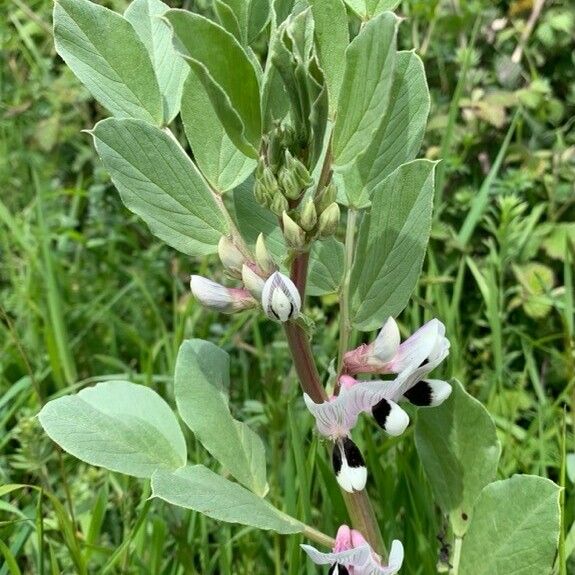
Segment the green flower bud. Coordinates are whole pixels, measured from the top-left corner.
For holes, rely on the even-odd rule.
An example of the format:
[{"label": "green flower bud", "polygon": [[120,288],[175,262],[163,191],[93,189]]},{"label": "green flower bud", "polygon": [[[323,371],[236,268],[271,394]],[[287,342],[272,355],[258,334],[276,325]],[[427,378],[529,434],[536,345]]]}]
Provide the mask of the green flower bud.
[{"label": "green flower bud", "polygon": [[261,181],[256,180],[254,187],[254,195],[257,202],[265,207],[269,207],[269,205],[273,196],[267,193],[267,191]]},{"label": "green flower bud", "polygon": [[272,273],[275,269],[275,263],[268,250],[266,246],[264,236],[260,233],[257,239],[255,249],[255,253],[256,263],[259,268],[263,273],[267,275]]},{"label": "green flower bud", "polygon": [[299,198],[303,191],[294,172],[285,166],[280,169],[278,176],[278,182],[286,197],[290,199],[295,200]]},{"label": "green flower bud", "polygon": [[271,201],[270,206],[271,211],[278,216],[281,216],[283,212],[289,209],[288,201],[280,191],[276,191]]},{"label": "green flower bud", "polygon": [[282,215],[283,230],[284,236],[288,245],[293,248],[300,249],[305,245],[305,233],[301,227],[284,211]]},{"label": "green flower bud", "polygon": [[302,228],[306,231],[311,231],[315,226],[317,222],[317,212],[313,200],[310,198],[305,204],[301,213],[299,222]]},{"label": "green flower bud", "polygon": [[328,237],[334,234],[337,230],[340,217],[340,210],[339,206],[335,201],[322,212],[319,218],[319,233],[321,237]]},{"label": "green flower bud", "polygon": [[303,163],[298,159],[292,156],[290,152],[286,150],[285,157],[285,166],[293,173],[299,184],[302,189],[305,189],[312,185],[313,180],[309,172]]},{"label": "green flower bud", "polygon": [[234,243],[227,236],[222,236],[218,244],[218,254],[222,263],[227,271],[232,275],[236,277],[241,277],[241,270],[244,263],[244,256]]},{"label": "green flower bud", "polygon": [[322,190],[316,199],[316,204],[317,212],[320,213],[324,212],[332,203],[336,201],[337,197],[337,189],[335,184],[331,183]]},{"label": "green flower bud", "polygon": [[259,180],[263,186],[267,194],[273,195],[278,189],[278,183],[275,176],[273,172],[269,166],[265,166],[263,170],[262,174]]}]

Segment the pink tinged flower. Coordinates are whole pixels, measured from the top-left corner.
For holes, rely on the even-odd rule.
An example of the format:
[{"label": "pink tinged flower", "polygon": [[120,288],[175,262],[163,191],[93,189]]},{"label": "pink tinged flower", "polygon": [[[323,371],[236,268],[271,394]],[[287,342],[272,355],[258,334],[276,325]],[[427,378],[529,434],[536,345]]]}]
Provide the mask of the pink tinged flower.
[{"label": "pink tinged flower", "polygon": [[398,326],[394,319],[390,317],[386,322],[374,342],[370,344],[365,344],[345,354],[344,361],[344,369],[348,374],[367,373],[400,373],[407,369],[412,370],[430,361],[442,350],[448,352],[449,342],[445,336],[445,326],[437,319],[432,320],[423,326],[404,342],[400,344],[400,336]]},{"label": "pink tinged flower", "polygon": [[193,275],[190,282],[191,291],[196,299],[204,306],[211,309],[225,313],[234,313],[239,311],[257,306],[257,302],[247,290],[238,288],[228,288],[216,282],[201,276]]},{"label": "pink tinged flower", "polygon": [[301,297],[297,288],[290,278],[279,272],[274,272],[266,281],[263,287],[261,300],[264,311],[269,318],[284,322],[295,319],[299,316],[301,308]]},{"label": "pink tinged flower", "polygon": [[308,545],[301,545],[302,549],[306,552],[313,562],[319,565],[330,565],[329,575],[394,575],[400,570],[403,562],[404,552],[401,542],[397,540],[393,541],[389,558],[388,565],[383,565],[381,559],[371,548],[360,532],[350,528],[346,525],[342,525],[338,531],[332,553],[323,553]]}]

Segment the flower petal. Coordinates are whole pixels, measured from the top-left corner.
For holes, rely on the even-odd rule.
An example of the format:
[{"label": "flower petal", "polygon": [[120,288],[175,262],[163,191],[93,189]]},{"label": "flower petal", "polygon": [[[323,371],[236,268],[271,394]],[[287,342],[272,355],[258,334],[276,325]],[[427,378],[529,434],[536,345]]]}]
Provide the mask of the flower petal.
[{"label": "flower petal", "polygon": [[398,436],[402,434],[409,424],[410,419],[408,415],[396,402],[385,399],[383,399],[372,408],[372,413],[379,426],[392,436]]},{"label": "flower petal", "polygon": [[337,481],[341,488],[347,492],[352,493],[363,490],[367,480],[367,470],[364,459],[359,449],[350,438],[346,437],[337,442],[334,447],[332,454],[332,464]]},{"label": "flower petal", "polygon": [[304,544],[300,546],[315,564],[322,565],[332,565],[338,563],[348,567],[362,567],[370,560],[371,554],[371,548],[367,545],[358,548],[336,553],[324,553],[320,552],[312,546]]},{"label": "flower petal", "polygon": [[420,328],[399,346],[398,352],[391,362],[392,371],[398,373],[408,369],[415,369],[421,365],[429,356],[436,346],[438,338],[443,336],[445,329],[444,325],[437,319],[433,319]]},{"label": "flower petal", "polygon": [[400,345],[400,334],[398,326],[394,318],[389,317],[382,328],[374,343],[374,355],[381,362],[386,363],[392,360],[397,353]]},{"label": "flower petal", "polygon": [[452,390],[451,385],[442,380],[430,379],[426,379],[418,382],[404,393],[404,398],[414,405],[421,407],[434,407],[439,405],[445,401],[450,395]]}]

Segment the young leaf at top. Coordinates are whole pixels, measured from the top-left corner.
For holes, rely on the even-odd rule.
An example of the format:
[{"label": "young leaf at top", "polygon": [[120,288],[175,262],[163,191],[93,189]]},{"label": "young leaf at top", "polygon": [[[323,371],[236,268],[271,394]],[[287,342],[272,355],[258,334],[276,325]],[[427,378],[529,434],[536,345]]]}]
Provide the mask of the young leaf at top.
[{"label": "young leaf at top", "polygon": [[229,377],[229,355],[210,342],[196,339],[183,342],[178,353],[175,374],[175,388],[176,400],[179,412],[184,421],[211,455],[240,482],[258,495],[263,497],[267,491],[265,451],[263,443],[257,434],[244,423],[234,419],[229,410],[228,399]]},{"label": "young leaf at top", "polygon": [[136,477],[149,478],[158,469],[176,469],[186,464],[186,446],[184,437],[174,414],[165,401],[154,391],[144,386],[124,381],[108,381],[83,390],[77,394],[64,396],[47,403],[39,413],[39,420],[47,434],[66,451],[85,462]]},{"label": "young leaf at top", "polygon": [[161,94],[148,52],[132,26],[121,15],[88,0],[56,0],[54,7],[54,33],[56,49],[75,74],[90,91],[96,99],[116,117],[142,119],[160,126],[163,119]]},{"label": "young leaf at top", "polygon": [[501,449],[494,422],[484,406],[465,391],[459,381],[452,381],[453,390],[449,399],[437,408],[419,411],[415,429],[416,447],[437,501],[443,512],[449,515],[455,535],[463,536],[469,525],[476,499],[484,487],[495,479]]},{"label": "young leaf at top", "polygon": [[125,17],[132,25],[148,50],[158,82],[163,102],[163,109],[164,123],[168,124],[175,118],[179,111],[183,85],[186,77],[189,72],[189,67],[173,47],[171,31],[168,24],[160,18],[170,7],[160,0],[133,0],[125,12]]},{"label": "young leaf at top", "polygon": [[345,70],[339,98],[332,147],[335,165],[340,168],[351,162],[367,148],[387,109],[394,73],[396,50],[396,38],[398,19],[394,14],[387,12],[369,21],[347,48],[345,54]]},{"label": "young leaf at top", "polygon": [[158,470],[152,477],[152,486],[153,496],[178,506],[199,512],[217,520],[251,526],[264,530],[272,530],[282,534],[298,533],[303,531],[304,525],[281,512],[264,499],[247,490],[243,487],[224,478],[202,465],[185,466],[175,471]]},{"label": "young leaf at top", "polygon": [[252,63],[243,49],[234,36],[217,24],[202,16],[181,10],[170,10],[164,14],[174,29],[176,49],[183,55],[202,83],[221,122],[233,143],[247,156],[257,158],[262,131],[262,123],[260,107],[260,94],[258,77]]},{"label": "young leaf at top", "polygon": [[353,325],[358,329],[368,331],[379,328],[387,318],[397,316],[406,305],[420,275],[431,227],[431,222],[435,163],[425,160],[416,160],[400,167],[374,190],[371,210],[365,214],[360,227],[356,256],[351,276],[352,314]]},{"label": "young leaf at top", "polygon": [[347,14],[342,0],[311,0],[310,3],[315,23],[315,34],[317,42],[320,62],[325,74],[328,89],[330,114],[335,112],[344,75],[345,59],[345,51],[349,42],[349,36]]},{"label": "young leaf at top", "polygon": [[98,123],[92,132],[97,150],[126,206],[145,221],[155,235],[179,251],[191,255],[203,255],[216,252],[220,237],[227,232],[227,225],[212,193],[194,165],[172,135],[143,121],[135,120],[120,120],[111,118]]},{"label": "young leaf at top", "polygon": [[462,546],[459,572],[466,575],[523,575],[550,574],[553,570],[553,563],[559,540],[561,520],[560,494],[562,489],[547,478],[525,475],[516,475],[509,479],[492,483],[484,488],[477,501],[474,515]]},{"label": "young leaf at top", "polygon": [[186,135],[193,152],[194,159],[202,173],[214,188],[220,192],[231,190],[243,182],[255,168],[257,161],[246,156],[233,144],[214,110],[204,87],[194,72],[191,71],[185,83],[181,104],[181,115]]}]

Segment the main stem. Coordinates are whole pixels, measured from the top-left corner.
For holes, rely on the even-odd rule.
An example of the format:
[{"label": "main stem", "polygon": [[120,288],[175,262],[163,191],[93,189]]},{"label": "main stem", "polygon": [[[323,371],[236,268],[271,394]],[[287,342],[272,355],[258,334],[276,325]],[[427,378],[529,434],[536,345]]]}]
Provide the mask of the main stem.
[{"label": "main stem", "polygon": [[[329,400],[321,381],[314,359],[309,339],[303,328],[294,322],[286,322],[284,326],[289,346],[301,387],[317,404]],[[374,550],[382,555],[386,555],[386,550],[372,505],[366,491],[348,493],[342,490],[345,502],[353,527],[362,533]],[[292,264],[291,277],[299,291],[303,302],[305,295],[305,291],[309,258],[308,252],[297,255]]]}]

